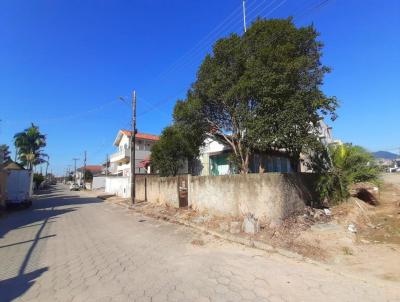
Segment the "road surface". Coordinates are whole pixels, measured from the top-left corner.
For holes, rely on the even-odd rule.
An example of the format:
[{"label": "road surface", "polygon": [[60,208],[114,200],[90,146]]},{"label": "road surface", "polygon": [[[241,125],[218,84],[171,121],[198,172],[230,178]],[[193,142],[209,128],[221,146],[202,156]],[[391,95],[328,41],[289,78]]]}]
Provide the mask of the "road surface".
[{"label": "road surface", "polygon": [[95,198],[85,197],[80,193],[67,191],[60,185],[37,197],[31,209],[13,212],[0,220],[0,301],[185,301],[400,301],[400,290],[396,283],[380,283],[365,281],[358,277],[344,276],[322,265],[310,264],[219,240],[185,227],[140,216],[125,208],[105,202]]}]

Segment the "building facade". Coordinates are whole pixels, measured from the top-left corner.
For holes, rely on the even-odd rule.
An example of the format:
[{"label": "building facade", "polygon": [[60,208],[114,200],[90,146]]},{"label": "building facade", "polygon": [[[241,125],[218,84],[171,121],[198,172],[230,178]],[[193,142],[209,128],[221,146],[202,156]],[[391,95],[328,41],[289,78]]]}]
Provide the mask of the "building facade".
[{"label": "building facade", "polygon": [[[196,175],[204,176],[211,175],[223,175],[236,174],[237,172],[232,164],[230,159],[232,152],[231,146],[221,137],[217,135],[210,134],[205,140],[203,145],[200,150],[200,155],[197,162],[195,172]],[[290,160],[290,158],[285,152],[285,150],[279,150],[279,151],[264,153],[256,153],[249,158],[249,173],[272,172],[285,173],[289,173],[293,171]],[[332,133],[332,127],[330,127],[324,122],[321,120],[315,130],[319,140],[326,146],[334,144],[340,144],[341,142],[337,140],[334,140]],[[307,164],[310,160],[309,155],[301,154],[299,167],[297,167],[297,171],[304,172],[312,172]]]},{"label": "building facade", "polygon": [[[111,155],[109,159],[110,163],[109,172],[112,175],[125,176],[130,176],[131,172],[130,162],[131,158],[131,140],[132,132],[128,130],[120,130],[114,142],[114,145],[117,149],[117,151]],[[151,134],[137,133],[135,143],[135,174],[144,174],[151,173],[151,169],[150,166],[146,167],[141,164],[143,162],[149,160],[151,153],[151,149],[155,142],[159,140],[159,137]]]}]

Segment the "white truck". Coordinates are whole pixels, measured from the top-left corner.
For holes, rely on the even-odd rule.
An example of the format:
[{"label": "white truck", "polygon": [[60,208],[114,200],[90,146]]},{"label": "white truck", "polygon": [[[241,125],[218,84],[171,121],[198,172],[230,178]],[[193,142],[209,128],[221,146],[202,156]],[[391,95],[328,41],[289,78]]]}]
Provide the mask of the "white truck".
[{"label": "white truck", "polygon": [[28,207],[32,205],[33,179],[33,173],[29,170],[9,170],[8,172],[7,181],[6,202],[8,206],[24,205]]}]

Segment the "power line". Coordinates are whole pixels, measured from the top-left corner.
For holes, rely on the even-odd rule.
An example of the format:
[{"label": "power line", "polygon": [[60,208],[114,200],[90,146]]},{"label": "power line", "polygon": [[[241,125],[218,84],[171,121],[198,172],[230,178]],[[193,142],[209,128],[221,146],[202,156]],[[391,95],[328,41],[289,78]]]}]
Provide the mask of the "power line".
[{"label": "power line", "polygon": [[[178,70],[187,65],[195,59],[197,55],[203,52],[210,47],[210,43],[213,43],[220,35],[228,30],[233,28],[231,22],[238,22],[240,19],[241,11],[241,5],[233,11],[231,15],[222,22],[207,35],[198,43],[186,53],[182,56],[168,69],[155,77],[155,80],[164,78],[168,74],[175,70]],[[256,5],[252,3],[249,6],[249,15],[263,5],[267,0],[263,0],[262,2]],[[271,2],[267,7],[271,6],[276,0]]]},{"label": "power line", "polygon": [[[140,117],[160,107],[166,103],[174,99],[175,98],[167,98],[169,99],[163,100],[155,104],[152,109],[147,110],[138,115],[138,117]],[[287,2],[287,0],[283,0],[275,7],[271,9],[268,13],[268,15],[270,14],[277,9]],[[249,15],[254,12],[267,1],[265,0],[255,6],[250,10],[249,11]],[[204,50],[204,47],[203,49],[199,48],[192,48],[192,50],[196,50],[194,52],[190,51],[188,53],[181,57],[182,58],[186,56],[191,52],[196,56],[199,51],[200,50]],[[230,24],[232,20],[230,20],[227,24],[226,21],[236,14],[232,14],[225,20],[216,28],[221,27],[222,23],[226,23],[222,28],[226,27],[225,26],[225,25]],[[261,10],[261,12],[265,11],[265,10],[273,5],[277,0],[274,0],[271,2],[265,7]],[[189,65],[189,61],[185,61],[183,65],[179,66],[179,64],[175,66],[177,70],[182,67]],[[167,74],[165,71],[164,75],[168,74],[174,70],[172,69],[167,72]],[[185,88],[185,90],[178,94],[176,97],[179,96],[187,90]],[[192,59],[194,59],[193,55],[192,55],[188,57]],[[208,41],[208,39],[203,39],[204,41]],[[207,48],[211,46],[209,45],[208,44]],[[231,26],[227,29],[232,28]],[[156,79],[159,77],[161,76],[157,76]],[[238,11],[236,9],[234,12]],[[215,32],[218,33],[219,31]]]}]

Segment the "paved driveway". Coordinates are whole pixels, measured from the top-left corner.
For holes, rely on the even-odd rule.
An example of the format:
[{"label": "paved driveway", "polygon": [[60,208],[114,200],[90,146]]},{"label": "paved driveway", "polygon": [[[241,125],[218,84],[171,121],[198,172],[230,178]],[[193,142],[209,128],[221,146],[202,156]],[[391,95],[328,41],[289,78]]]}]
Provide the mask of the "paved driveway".
[{"label": "paved driveway", "polygon": [[[75,192],[69,192],[60,186],[40,196],[31,209],[14,212],[0,220],[0,301],[117,301],[400,301],[400,291],[395,283],[369,283],[358,278],[340,275],[322,266],[305,263],[218,240],[185,227],[141,217],[124,208],[106,203],[94,198],[81,197]],[[205,245],[193,244],[193,239],[203,239]]]}]

